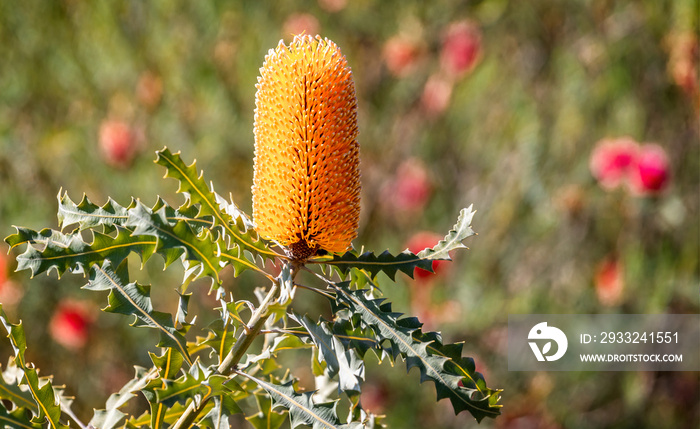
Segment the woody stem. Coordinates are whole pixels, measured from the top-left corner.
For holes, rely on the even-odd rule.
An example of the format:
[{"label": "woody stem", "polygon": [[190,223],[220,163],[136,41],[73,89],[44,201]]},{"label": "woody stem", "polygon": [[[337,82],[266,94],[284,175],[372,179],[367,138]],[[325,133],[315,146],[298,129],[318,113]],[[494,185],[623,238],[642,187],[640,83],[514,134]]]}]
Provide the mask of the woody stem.
[{"label": "woody stem", "polygon": [[[253,314],[247,325],[247,329],[244,329],[239,336],[235,344],[220,364],[214,374],[222,374],[226,373],[236,366],[252,343],[259,334],[270,315],[269,311],[269,306],[279,291],[279,285],[275,281],[259,307]],[[178,429],[189,428],[197,417],[202,411],[210,398],[206,398],[197,406],[194,401],[190,403],[188,407],[171,429]]]}]

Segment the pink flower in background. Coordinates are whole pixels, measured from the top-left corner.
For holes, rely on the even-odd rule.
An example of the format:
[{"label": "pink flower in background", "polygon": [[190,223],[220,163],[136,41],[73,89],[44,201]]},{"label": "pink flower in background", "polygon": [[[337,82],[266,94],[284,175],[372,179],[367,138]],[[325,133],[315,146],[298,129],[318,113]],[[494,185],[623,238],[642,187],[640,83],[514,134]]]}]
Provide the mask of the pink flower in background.
[{"label": "pink flower in background", "polygon": [[616,139],[604,139],[598,142],[591,155],[590,162],[590,171],[604,189],[611,190],[625,182],[633,194],[642,196],[658,194],[668,187],[670,179],[670,163],[665,150],[657,144],[646,144],[642,146],[628,136]]},{"label": "pink flower in background", "polygon": [[50,334],[55,341],[67,348],[75,350],[80,349],[85,346],[89,335],[89,330],[95,319],[95,315],[87,303],[69,300],[65,300],[59,304],[49,324],[49,330]]},{"label": "pink flower in background", "polygon": [[[406,246],[409,251],[416,254],[424,249],[434,247],[444,237],[432,232],[424,231],[415,234],[410,238]],[[436,275],[444,274],[446,267],[447,261],[433,261],[432,265],[433,273],[421,268],[416,268],[414,272],[415,279],[421,283],[425,283],[427,280],[431,279]]]},{"label": "pink flower in background", "polygon": [[447,108],[451,98],[453,85],[451,81],[439,75],[431,75],[425,84],[421,98],[421,104],[425,112],[432,116],[436,116],[444,112]]},{"label": "pink flower in background", "polygon": [[462,21],[451,24],[448,28],[444,37],[440,57],[442,69],[450,76],[459,77],[472,70],[478,61],[481,53],[481,32],[478,26],[472,22],[468,21]]},{"label": "pink flower in background", "polygon": [[314,36],[320,32],[320,23],[316,17],[307,13],[296,13],[290,15],[283,24],[283,28],[284,36],[303,34]]},{"label": "pink flower in background", "polygon": [[623,274],[624,270],[621,262],[615,257],[611,256],[603,260],[598,266],[595,273],[594,283],[596,295],[601,304],[607,306],[613,306],[620,302],[624,288],[624,278]]},{"label": "pink flower in background", "polygon": [[621,185],[627,178],[628,173],[635,161],[639,147],[636,141],[628,137],[613,139],[604,139],[598,142],[591,155],[589,166],[592,174],[603,188],[607,190],[611,190]]},{"label": "pink flower in background", "polygon": [[630,169],[629,174],[629,185],[633,193],[640,195],[653,195],[661,192],[668,186],[670,179],[670,167],[668,157],[664,149],[658,145],[654,144],[646,144],[640,149],[635,162]]},{"label": "pink flower in background", "polygon": [[386,64],[387,68],[391,74],[397,77],[404,77],[415,69],[416,63],[420,53],[420,48],[416,42],[408,37],[403,35],[396,35],[385,42],[383,49],[383,57]]},{"label": "pink flower in background", "polygon": [[390,210],[400,213],[410,213],[421,212],[424,208],[431,194],[431,184],[428,176],[428,172],[422,162],[415,158],[411,158],[399,164],[395,176],[382,188],[382,203]]},{"label": "pink flower in background", "polygon": [[99,146],[103,157],[109,165],[120,168],[126,168],[130,166],[138,150],[139,142],[138,134],[128,123],[118,120],[107,120],[102,122],[99,132]]}]

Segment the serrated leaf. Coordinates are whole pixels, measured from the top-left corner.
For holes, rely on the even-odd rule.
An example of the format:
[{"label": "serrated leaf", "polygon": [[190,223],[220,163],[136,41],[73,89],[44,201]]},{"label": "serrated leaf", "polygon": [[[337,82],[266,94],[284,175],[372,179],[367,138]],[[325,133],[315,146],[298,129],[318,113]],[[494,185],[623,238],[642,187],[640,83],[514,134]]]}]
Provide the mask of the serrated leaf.
[{"label": "serrated leaf", "polygon": [[23,428],[30,429],[34,428],[39,429],[43,427],[41,423],[32,422],[31,417],[32,413],[29,409],[22,407],[15,408],[11,411],[7,410],[2,402],[0,402],[0,426],[7,428]]},{"label": "serrated leaf", "polygon": [[58,202],[58,218],[59,226],[62,227],[73,224],[78,224],[80,229],[84,229],[93,228],[99,226],[123,226],[128,217],[128,209],[133,207],[135,203],[133,198],[129,206],[125,207],[118,204],[110,198],[103,206],[98,206],[93,203],[84,194],[80,203],[76,204],[69,198],[68,193],[61,190],[57,196]]},{"label": "serrated leaf", "polygon": [[340,422],[336,410],[337,402],[325,403],[314,403],[313,392],[307,392],[299,393],[294,390],[292,381],[284,384],[278,384],[270,383],[254,377],[246,373],[239,372],[239,374],[253,381],[268,393],[274,402],[275,406],[281,406],[289,411],[290,418],[292,429],[302,424],[312,426],[313,429],[332,428],[340,427]]},{"label": "serrated leaf", "polygon": [[229,423],[229,416],[236,414],[242,413],[241,409],[235,401],[229,395],[222,395],[213,397],[213,407],[198,423],[201,428],[220,429],[228,429],[231,427]]},{"label": "serrated leaf", "polygon": [[184,361],[182,354],[171,348],[168,348],[163,351],[163,354],[159,356],[153,353],[149,353],[150,358],[158,372],[161,379],[174,379],[179,372]]},{"label": "serrated leaf", "polygon": [[273,402],[269,397],[261,395],[256,395],[255,398],[259,408],[259,412],[251,416],[247,416],[246,419],[256,429],[278,429],[284,424],[287,419],[287,413],[281,413],[274,410]]},{"label": "serrated leaf", "polygon": [[344,344],[339,338],[334,335],[331,324],[322,320],[317,323],[305,316],[300,316],[292,314],[289,317],[298,322],[310,334],[311,338],[316,345],[319,351],[318,359],[322,360],[326,363],[329,377],[334,377],[338,375],[339,384],[338,387],[340,391],[344,391],[360,392],[360,384],[364,377],[364,363],[352,348],[346,348]]},{"label": "serrated leaf", "polygon": [[29,410],[36,410],[36,404],[27,388],[22,389],[19,384],[24,375],[23,370],[16,365],[14,359],[10,359],[7,367],[0,375],[0,399],[8,401],[15,405],[16,407],[25,408]]},{"label": "serrated leaf", "polygon": [[[58,216],[59,224],[62,228],[72,224],[78,224],[80,230],[96,228],[102,226],[109,230],[116,226],[125,226],[128,219],[128,211],[136,206],[136,201],[132,199],[128,206],[121,206],[110,198],[104,205],[98,206],[92,202],[84,195],[80,203],[74,203],[67,194],[60,191],[58,197]],[[170,222],[185,221],[198,233],[204,228],[212,228],[213,220],[207,217],[195,219],[196,211],[188,207],[184,207],[177,210],[171,207],[159,197],[151,211],[157,211],[165,206],[166,217]]]},{"label": "serrated leaf", "polygon": [[462,242],[467,238],[475,234],[471,227],[471,223],[474,213],[472,206],[461,210],[457,222],[446,236],[432,248],[427,248],[416,254],[407,250],[395,255],[385,251],[378,255],[372,252],[367,252],[360,254],[353,250],[341,255],[324,256],[312,259],[308,263],[326,264],[336,268],[340,274],[345,275],[352,269],[362,270],[374,279],[381,271],[394,281],[397,272],[403,272],[412,278],[416,267],[432,272],[432,263],[436,260],[451,260],[449,252],[461,248],[467,248]]},{"label": "serrated leaf", "polygon": [[[153,429],[155,427],[160,427],[165,424],[172,424],[182,415],[186,408],[181,404],[177,403],[170,408],[168,408],[156,403],[155,406],[159,410],[158,419],[154,419],[151,412],[145,412],[139,416],[128,419],[124,427],[132,429],[141,428]],[[202,412],[208,412],[214,404],[206,404]],[[142,389],[142,393],[146,396],[148,391]]]},{"label": "serrated leaf", "polygon": [[150,296],[150,287],[128,282],[128,273],[125,261],[115,270],[109,261],[105,261],[102,265],[93,265],[90,272],[89,283],[83,288],[91,290],[109,290],[108,304],[103,311],[135,316],[136,320],[132,326],[145,326],[157,329],[160,333],[160,341],[158,345],[164,347],[173,347],[184,356],[190,366],[192,362],[187,351],[185,338],[173,325],[172,315],[165,313],[154,311]]},{"label": "serrated leaf", "polygon": [[17,232],[5,238],[6,243],[12,248],[25,243],[32,244],[40,244],[45,246],[47,242],[53,242],[60,245],[68,246],[74,235],[72,234],[67,234],[47,228],[37,231],[22,227],[14,226],[14,227]]},{"label": "serrated leaf", "polygon": [[83,273],[91,266],[108,260],[114,265],[118,265],[132,252],[137,253],[143,261],[147,260],[155,249],[156,238],[147,236],[131,236],[129,231],[118,226],[116,237],[93,231],[94,238],[91,244],[84,242],[80,233],[75,233],[66,235],[54,230],[49,234],[47,230],[37,232],[22,228],[17,228],[18,234],[9,238],[21,235],[31,244],[41,244],[45,247],[40,249],[30,246],[16,258],[18,262],[17,271],[29,269],[33,276],[55,269],[59,277],[68,271]]},{"label": "serrated leaf", "polygon": [[[421,323],[415,318],[400,319],[401,314],[392,311],[389,303],[385,303],[383,299],[372,299],[365,296],[366,291],[350,290],[343,284],[333,286],[337,295],[334,311],[343,307],[360,316],[362,322],[374,329],[380,343],[386,340],[390,342],[391,348],[388,352],[389,356],[396,357],[400,355],[405,359],[408,371],[415,366],[419,369],[421,382],[428,380],[434,381],[438,399],[449,398],[456,413],[467,410],[479,421],[486,417],[494,417],[500,413],[500,407],[497,403],[500,395],[500,391],[488,389],[483,382],[483,377],[474,373],[474,369],[461,366],[462,361],[455,359],[454,353],[457,348],[442,345],[437,334],[424,334],[420,331]],[[465,385],[464,379],[469,380]],[[463,388],[460,384],[468,386]]]},{"label": "serrated leaf", "polygon": [[218,273],[222,267],[220,262],[219,251],[210,234],[206,233],[197,236],[184,219],[171,224],[168,220],[165,206],[155,211],[138,202],[134,207],[128,211],[129,217],[126,223],[127,227],[133,228],[133,235],[141,235],[152,236],[158,239],[156,251],[165,257],[167,266],[179,257],[183,255],[183,262],[190,262],[191,266],[186,268],[186,278],[195,279],[205,275],[211,277],[216,285],[221,282]]},{"label": "serrated leaf", "polygon": [[127,415],[119,409],[135,396],[137,392],[145,387],[152,379],[154,375],[153,370],[149,371],[141,367],[135,367],[136,372],[135,377],[124,385],[118,392],[111,395],[106,402],[105,409],[95,410],[93,417],[90,421],[89,425],[96,428],[105,429],[111,429],[119,426]]},{"label": "serrated leaf", "polygon": [[69,428],[59,421],[62,413],[60,404],[53,387],[49,379],[40,380],[37,370],[27,364],[25,360],[26,342],[26,338],[22,324],[13,324],[9,322],[1,304],[0,305],[0,322],[6,330],[15,354],[14,362],[22,371],[24,376],[20,383],[26,385],[36,405],[35,417],[31,419],[31,423],[36,424],[47,424],[49,427],[58,429]]},{"label": "serrated leaf", "polygon": [[232,244],[241,250],[250,252],[254,255],[269,259],[280,256],[271,250],[266,242],[258,237],[257,233],[252,228],[252,224],[247,217],[233,204],[229,205],[225,200],[214,192],[212,185],[208,186],[202,173],[198,174],[195,162],[188,166],[182,160],[179,153],[172,154],[166,147],[156,152],[157,156],[156,163],[165,167],[167,171],[165,177],[173,178],[179,181],[178,192],[183,193],[188,200],[189,204],[199,204],[199,212],[196,217],[211,215],[215,221],[215,230],[230,239]]}]

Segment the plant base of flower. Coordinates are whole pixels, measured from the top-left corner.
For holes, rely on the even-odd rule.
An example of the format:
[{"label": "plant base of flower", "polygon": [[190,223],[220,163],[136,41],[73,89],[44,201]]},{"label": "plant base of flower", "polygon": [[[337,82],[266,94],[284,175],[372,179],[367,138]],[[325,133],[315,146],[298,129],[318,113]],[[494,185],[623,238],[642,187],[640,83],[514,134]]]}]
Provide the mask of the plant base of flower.
[{"label": "plant base of flower", "polygon": [[285,252],[287,255],[295,261],[304,261],[311,257],[316,255],[320,248],[318,244],[310,246],[305,239],[301,239],[290,246],[286,247]]}]

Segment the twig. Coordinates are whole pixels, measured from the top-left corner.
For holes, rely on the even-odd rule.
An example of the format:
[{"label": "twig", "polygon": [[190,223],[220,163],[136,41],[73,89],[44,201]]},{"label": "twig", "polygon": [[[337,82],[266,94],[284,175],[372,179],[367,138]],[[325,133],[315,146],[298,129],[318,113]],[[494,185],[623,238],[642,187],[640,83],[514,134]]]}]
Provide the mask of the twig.
[{"label": "twig", "polygon": [[[278,292],[279,288],[278,282],[274,282],[270,290],[257,310],[253,314],[247,325],[247,329],[242,332],[238,338],[234,346],[223,360],[217,369],[216,373],[223,374],[228,372],[237,365],[245,353],[262,329],[266,321],[270,315],[268,311],[269,305]],[[189,428],[204,408],[210,398],[206,398],[197,406],[194,401],[190,403],[188,407],[185,411],[170,429],[180,429]]]}]

